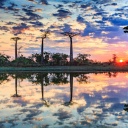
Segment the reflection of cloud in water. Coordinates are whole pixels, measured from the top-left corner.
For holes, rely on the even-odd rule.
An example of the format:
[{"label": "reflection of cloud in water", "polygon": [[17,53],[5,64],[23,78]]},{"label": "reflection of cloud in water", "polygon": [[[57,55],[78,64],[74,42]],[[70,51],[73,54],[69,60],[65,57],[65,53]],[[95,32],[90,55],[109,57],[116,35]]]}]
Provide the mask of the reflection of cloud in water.
[{"label": "reflection of cloud in water", "polygon": [[88,74],[90,82],[85,84],[83,81],[80,85],[78,81],[77,83],[75,76],[74,78],[73,93],[73,102],[75,103],[68,106],[64,106],[64,102],[69,101],[70,97],[70,83],[65,84],[44,86],[44,99],[49,103],[48,107],[41,98],[41,86],[39,85],[33,84],[29,81],[25,80],[21,82],[21,87],[18,86],[18,93],[23,97],[18,97],[12,98],[11,95],[14,94],[14,83],[13,79],[9,79],[11,80],[3,86],[0,86],[1,93],[0,94],[0,127],[8,126],[10,127],[19,128],[24,125],[28,128],[30,128],[30,122],[32,127],[42,127],[43,124],[45,128],[46,127],[80,127],[104,128],[113,127],[117,128],[121,127],[126,128],[128,127],[127,119],[128,121],[128,113],[123,110],[124,103],[128,103],[127,77],[124,75],[128,76],[127,74],[122,73],[118,73],[117,77],[113,77],[109,78],[104,74]]},{"label": "reflection of cloud in water", "polygon": [[68,111],[62,110],[64,109],[59,109],[55,114],[54,112],[53,116],[57,116],[59,120],[64,120],[68,119],[72,117],[72,114]]}]

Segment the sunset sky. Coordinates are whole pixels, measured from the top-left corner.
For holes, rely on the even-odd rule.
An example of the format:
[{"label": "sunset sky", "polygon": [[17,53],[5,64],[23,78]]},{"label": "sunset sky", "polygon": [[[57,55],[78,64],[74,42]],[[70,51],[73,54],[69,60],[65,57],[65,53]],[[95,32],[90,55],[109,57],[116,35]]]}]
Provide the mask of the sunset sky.
[{"label": "sunset sky", "polygon": [[128,0],[21,0],[0,0],[0,53],[4,53],[13,57],[14,59],[14,41],[10,40],[11,37],[19,36],[22,39],[18,41],[18,48],[22,46],[21,52],[25,56],[29,56],[33,53],[40,53],[40,49],[41,39],[37,38],[40,37],[43,32],[47,29],[51,31],[49,37],[44,40],[44,51],[55,53],[56,52],[69,54],[69,48],[70,44],[69,42],[69,38],[64,36],[59,33],[66,32],[70,31],[80,33],[80,35],[73,38],[73,46],[74,58],[79,53],[91,54],[90,59],[101,61],[107,61],[112,58],[112,54],[116,54],[120,59],[128,60],[128,34],[123,33],[123,27],[128,25]]}]

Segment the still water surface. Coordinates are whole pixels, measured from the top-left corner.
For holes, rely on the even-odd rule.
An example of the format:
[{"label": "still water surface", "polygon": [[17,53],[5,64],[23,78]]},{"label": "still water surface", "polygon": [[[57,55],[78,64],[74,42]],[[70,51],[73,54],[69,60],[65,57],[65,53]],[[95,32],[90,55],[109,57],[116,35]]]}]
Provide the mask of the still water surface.
[{"label": "still water surface", "polygon": [[128,73],[112,73],[108,73],[92,74],[71,73],[65,74],[67,73],[11,73],[7,74],[1,73],[0,76],[0,128],[128,128],[128,95]]}]

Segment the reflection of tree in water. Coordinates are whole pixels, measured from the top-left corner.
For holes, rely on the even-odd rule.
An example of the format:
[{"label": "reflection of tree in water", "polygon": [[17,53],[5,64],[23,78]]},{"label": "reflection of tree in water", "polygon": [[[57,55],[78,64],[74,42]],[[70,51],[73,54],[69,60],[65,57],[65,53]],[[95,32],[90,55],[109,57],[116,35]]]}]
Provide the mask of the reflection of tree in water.
[{"label": "reflection of tree in water", "polygon": [[0,73],[0,84],[1,84],[6,81],[6,82],[10,81],[8,77],[9,77],[9,74],[4,73]]},{"label": "reflection of tree in water", "polygon": [[18,80],[23,81],[25,79],[30,79],[32,74],[33,73],[25,72],[17,72],[15,73],[10,73],[10,76],[15,79],[15,75],[16,76]]},{"label": "reflection of tree in water", "polygon": [[73,105],[74,104],[73,99],[73,75],[74,74],[70,73],[70,97],[69,101],[64,103],[65,106]]},{"label": "reflection of tree in water", "polygon": [[15,78],[15,94],[11,97],[21,97],[18,93],[18,89],[17,91],[18,85],[18,81],[19,83],[19,87],[20,85],[20,81],[21,83],[24,79],[28,78],[29,79],[31,75],[31,73],[27,73],[17,72],[18,73],[13,74],[15,73],[10,73],[10,77],[11,75],[14,80]]},{"label": "reflection of tree in water", "polygon": [[[2,84],[2,81],[7,80],[8,82],[8,77],[11,76],[14,80],[15,78],[15,94],[11,97],[20,97],[20,95],[18,93],[18,84],[20,87],[20,83],[17,82],[22,82],[23,80],[27,78],[29,81],[35,84],[37,84],[41,85],[41,98],[46,106],[48,106],[48,103],[44,97],[44,86],[48,86],[52,84],[59,85],[65,84],[69,83],[69,79],[70,81],[70,97],[68,102],[65,102],[65,105],[69,105],[73,104],[73,77],[75,77],[77,81],[81,83],[82,82],[88,83],[88,76],[86,74],[82,73],[83,74],[75,73],[69,73],[71,74],[67,73],[35,73],[21,72],[17,72],[19,73],[14,73],[4,74],[6,73],[0,74],[0,81]],[[70,78],[69,76],[70,74]]]},{"label": "reflection of tree in water", "polygon": [[[15,85],[16,90],[16,94],[13,96],[18,96],[17,91],[17,78],[20,78],[22,80],[26,78],[30,79],[28,80],[35,84],[40,84],[41,86],[41,96],[42,96],[41,98],[44,104],[48,107],[49,105],[48,101],[44,98],[44,86],[49,86],[47,85],[55,84],[57,85],[69,83],[68,77],[69,79],[69,74],[67,73],[38,73],[28,74],[20,73],[16,75],[16,76],[15,78],[13,74],[13,76],[15,79],[16,87]],[[73,77],[77,77],[76,78],[78,82],[83,82],[88,83],[87,78],[88,80],[88,76],[85,75],[87,74],[82,74],[76,73],[78,74],[74,73],[70,73],[70,97],[69,101],[64,103],[64,105],[69,106],[67,105],[72,105],[74,104],[73,99]]]},{"label": "reflection of tree in water", "polygon": [[[44,86],[46,86],[50,85],[49,76],[49,74],[47,73],[37,73],[33,74],[33,75],[30,80],[32,83],[39,84],[41,85],[41,88],[42,100],[45,106],[49,107],[49,103],[45,100],[44,95]],[[34,80],[33,78],[34,76]]]},{"label": "reflection of tree in water", "polygon": [[68,74],[64,73],[52,73],[51,76],[51,83],[59,85],[57,84],[65,84],[69,82],[68,79]]},{"label": "reflection of tree in water", "polygon": [[41,84],[43,80],[43,85],[46,86],[50,85],[49,76],[49,74],[47,73],[34,73],[34,75],[33,73],[29,79],[29,81],[30,81],[35,84]]},{"label": "reflection of tree in water", "polygon": [[114,77],[118,76],[117,75],[117,72],[107,72],[106,74],[109,78]]},{"label": "reflection of tree in water", "polygon": [[15,74],[15,94],[11,96],[14,97],[22,97],[18,94],[17,85],[18,81],[17,74]]},{"label": "reflection of tree in water", "polygon": [[[46,99],[45,101],[44,94],[44,86],[47,86],[49,84],[49,80],[48,77],[47,77],[42,74],[41,75],[42,78],[41,83],[41,90],[42,96],[42,100],[45,106],[49,107],[50,105]],[[48,75],[47,74],[47,76],[48,76]]]},{"label": "reflection of tree in water", "polygon": [[70,97],[69,101],[64,103],[65,107],[66,106],[72,105],[77,103],[73,102],[73,77],[75,77],[78,82],[81,83],[88,83],[89,82],[88,79],[89,78],[85,73],[79,74],[81,73],[70,73]]},{"label": "reflection of tree in water", "polygon": [[89,83],[88,78],[90,77],[86,75],[88,74],[78,74],[78,76],[76,76],[76,80],[80,83]]},{"label": "reflection of tree in water", "polygon": [[128,104],[124,104],[124,110],[128,112]]}]

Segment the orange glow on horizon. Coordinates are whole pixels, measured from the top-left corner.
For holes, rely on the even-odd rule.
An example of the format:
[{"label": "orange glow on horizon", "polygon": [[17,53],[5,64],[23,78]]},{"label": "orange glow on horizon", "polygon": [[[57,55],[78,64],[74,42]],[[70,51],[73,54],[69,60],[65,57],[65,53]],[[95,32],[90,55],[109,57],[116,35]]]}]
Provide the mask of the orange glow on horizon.
[{"label": "orange glow on horizon", "polygon": [[120,63],[124,62],[121,58],[119,61]]}]

